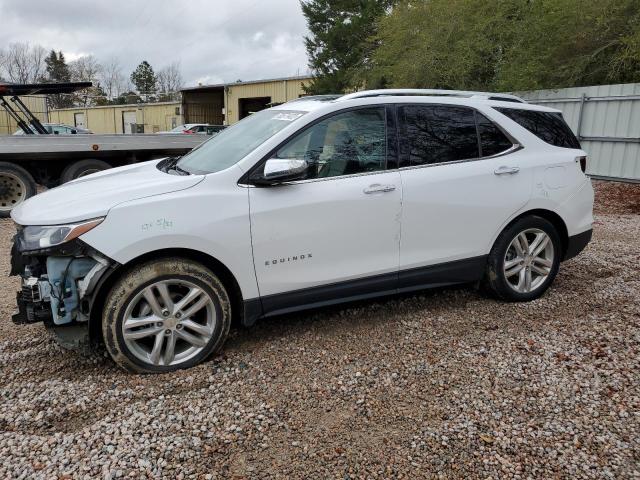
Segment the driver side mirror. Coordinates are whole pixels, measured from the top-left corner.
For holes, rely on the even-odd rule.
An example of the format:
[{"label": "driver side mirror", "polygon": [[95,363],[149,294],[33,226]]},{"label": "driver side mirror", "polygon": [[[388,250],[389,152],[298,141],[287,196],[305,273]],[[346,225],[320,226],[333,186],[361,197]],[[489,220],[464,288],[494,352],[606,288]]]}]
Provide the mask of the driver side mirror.
[{"label": "driver side mirror", "polygon": [[267,186],[276,185],[284,182],[298,180],[306,178],[310,166],[306,160],[292,159],[281,159],[271,158],[265,163],[263,173],[257,175],[252,179],[254,184],[258,186]]}]

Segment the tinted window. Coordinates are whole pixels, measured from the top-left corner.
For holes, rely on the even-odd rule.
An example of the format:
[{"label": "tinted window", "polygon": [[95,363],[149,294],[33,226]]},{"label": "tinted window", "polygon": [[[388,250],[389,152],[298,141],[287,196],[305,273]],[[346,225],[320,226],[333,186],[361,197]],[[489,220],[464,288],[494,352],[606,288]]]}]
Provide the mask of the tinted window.
[{"label": "tinted window", "polygon": [[496,155],[510,149],[513,145],[506,135],[496,125],[483,115],[476,111],[476,118],[481,147],[481,156],[486,157]]},{"label": "tinted window", "polygon": [[410,165],[421,165],[456,161],[475,158],[479,157],[478,140],[473,109],[468,108],[433,105],[410,105],[401,108],[402,127],[403,135],[402,149],[403,157],[408,160]]},{"label": "tinted window", "polygon": [[354,110],[334,115],[312,126],[296,136],[276,153],[276,158],[293,159],[305,159],[311,165],[309,178],[321,178],[382,170],[386,169],[386,148],[385,107]]},{"label": "tinted window", "polygon": [[495,108],[500,112],[516,122],[528,130],[542,140],[554,146],[569,148],[580,148],[579,142],[560,114],[527,110],[514,109],[508,108]]}]

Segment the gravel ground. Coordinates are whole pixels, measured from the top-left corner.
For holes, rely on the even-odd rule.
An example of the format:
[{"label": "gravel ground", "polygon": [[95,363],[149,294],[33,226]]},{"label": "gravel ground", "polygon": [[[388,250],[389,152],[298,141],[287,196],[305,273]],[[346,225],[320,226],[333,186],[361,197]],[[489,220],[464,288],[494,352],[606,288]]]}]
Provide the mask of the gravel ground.
[{"label": "gravel ground", "polygon": [[84,357],[59,349],[39,325],[16,327],[10,321],[17,279],[7,279],[9,242],[14,228],[8,220],[0,221],[0,273],[3,277],[0,304],[0,478],[433,478],[640,478],[640,186],[598,182],[595,239],[581,256],[563,264],[554,287],[541,299],[527,304],[503,304],[486,298],[471,288],[446,289],[262,321],[253,329],[233,331],[223,355],[189,371],[157,376],[137,376],[121,372],[104,356]]}]

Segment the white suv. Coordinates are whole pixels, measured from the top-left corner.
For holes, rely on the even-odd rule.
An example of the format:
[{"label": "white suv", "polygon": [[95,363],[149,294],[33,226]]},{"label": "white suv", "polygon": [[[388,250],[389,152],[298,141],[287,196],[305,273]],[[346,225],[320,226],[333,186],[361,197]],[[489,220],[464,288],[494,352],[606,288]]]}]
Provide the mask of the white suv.
[{"label": "white suv", "polygon": [[84,177],[34,197],[11,211],[18,228],[12,256],[12,273],[23,277],[15,323],[43,322],[68,340],[88,331],[91,339],[102,339],[115,362],[136,372],[162,372],[195,365],[223,346],[233,318],[248,327],[259,318],[308,308],[444,285],[481,282],[496,296],[507,301],[529,301],[542,295],[556,276],[560,262],[578,254],[591,239],[593,191],[585,172],[586,155],[558,111],[503,94],[424,90],[380,90],[347,95],[303,98],[257,113],[232,126],[180,159],[167,159],[113,169]]}]

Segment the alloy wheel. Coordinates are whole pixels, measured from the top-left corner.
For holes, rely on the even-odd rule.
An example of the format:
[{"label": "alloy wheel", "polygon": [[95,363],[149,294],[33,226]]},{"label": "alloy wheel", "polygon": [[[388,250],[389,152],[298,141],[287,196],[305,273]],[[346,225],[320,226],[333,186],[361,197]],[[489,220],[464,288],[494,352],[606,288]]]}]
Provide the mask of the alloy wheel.
[{"label": "alloy wheel", "polygon": [[520,232],[510,243],[505,254],[503,265],[503,272],[508,285],[518,293],[531,293],[540,287],[550,275],[553,267],[555,253],[552,240],[542,229],[532,228]]},{"label": "alloy wheel", "polygon": [[187,361],[201,353],[211,340],[216,329],[217,317],[214,301],[206,291],[190,281],[178,279],[158,281],[147,286],[135,296],[127,305],[121,327],[123,339],[131,354],[143,362],[155,366],[164,366],[177,365]]}]

